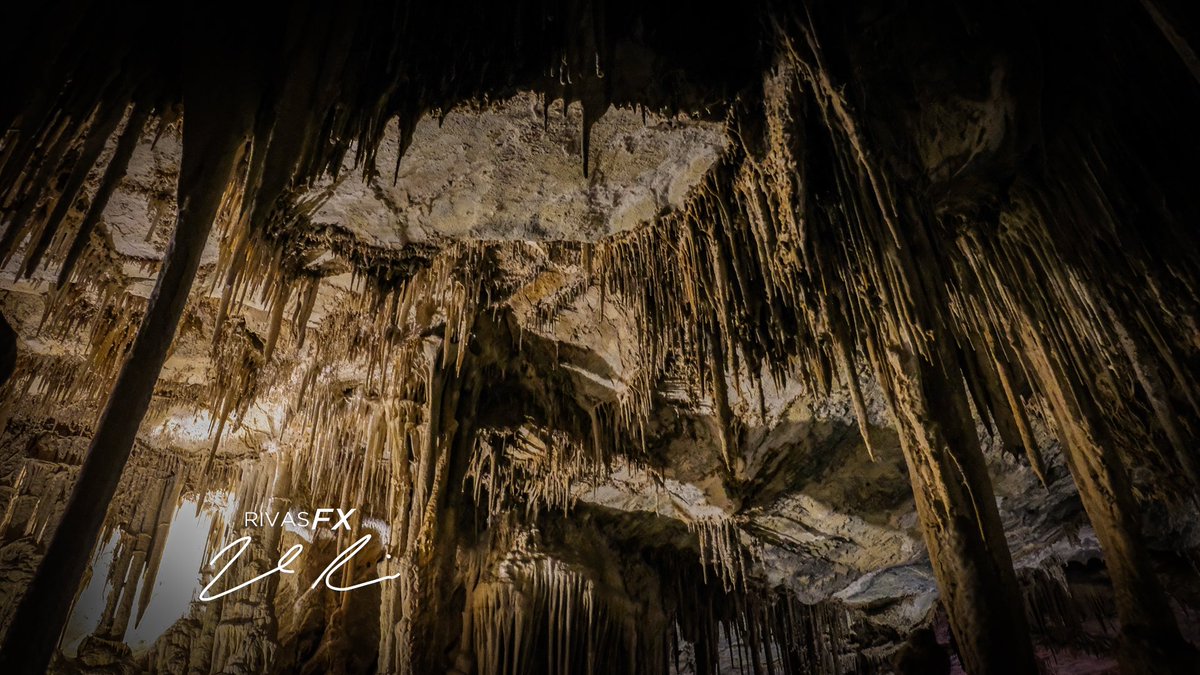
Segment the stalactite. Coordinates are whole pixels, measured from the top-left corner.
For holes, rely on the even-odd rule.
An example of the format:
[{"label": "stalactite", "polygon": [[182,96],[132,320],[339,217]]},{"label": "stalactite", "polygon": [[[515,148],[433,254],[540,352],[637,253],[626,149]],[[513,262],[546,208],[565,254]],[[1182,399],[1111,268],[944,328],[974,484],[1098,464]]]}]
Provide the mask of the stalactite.
[{"label": "stalactite", "polygon": [[533,517],[545,510],[556,510],[567,513],[583,492],[600,481],[609,466],[604,455],[598,455],[565,432],[524,427],[511,432],[481,430],[477,437],[475,449],[466,477],[475,502],[485,506],[489,516],[497,516],[522,507],[527,517]]},{"label": "stalactite", "polygon": [[1149,14],[1153,21],[1195,79],[1200,83],[1200,58],[1191,44],[1180,32],[1178,25],[1178,18],[1171,16],[1171,11],[1165,11],[1162,3],[1155,0],[1141,0],[1141,4]]},{"label": "stalactite", "polygon": [[717,574],[726,590],[729,591],[746,584],[746,560],[747,554],[743,549],[739,538],[737,525],[724,518],[702,518],[687,522],[689,530],[695,532],[699,547],[699,556],[702,569],[707,570],[711,567]]},{"label": "stalactite", "polygon": [[122,131],[113,156],[110,160],[88,208],[84,218],[72,239],[59,270],[57,286],[62,287],[70,280],[78,262],[85,249],[92,234],[101,219],[104,210],[108,202],[128,168],[129,163],[150,114],[149,106],[141,103],[135,103]]},{"label": "stalactite", "polygon": [[[105,110],[98,110],[97,115],[80,150],[80,155],[68,179],[54,203],[54,208],[41,225],[41,229],[31,247],[27,250],[25,259],[21,267],[21,273],[27,277],[31,276],[48,248],[68,211],[74,204],[90,170],[99,157],[109,136],[114,132],[124,116],[124,105],[112,104]],[[16,227],[16,222],[9,227]],[[134,122],[131,115],[130,123]]]}]

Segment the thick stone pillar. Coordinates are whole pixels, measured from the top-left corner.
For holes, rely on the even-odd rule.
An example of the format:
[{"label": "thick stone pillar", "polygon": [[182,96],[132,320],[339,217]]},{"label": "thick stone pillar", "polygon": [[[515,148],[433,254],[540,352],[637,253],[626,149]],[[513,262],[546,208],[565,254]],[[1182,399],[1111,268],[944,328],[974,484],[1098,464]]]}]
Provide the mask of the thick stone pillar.
[{"label": "thick stone pillar", "polygon": [[[971,675],[1011,675],[1037,672],[1027,621],[989,477],[962,381],[955,370],[946,368],[896,346],[885,356],[883,365],[893,399],[893,408],[926,545],[964,668]],[[929,347],[947,363],[934,344]]]},{"label": "thick stone pillar", "polygon": [[1103,550],[1106,567],[1113,584],[1120,630],[1119,659],[1123,673],[1142,675],[1181,675],[1194,672],[1200,654],[1183,639],[1164,591],[1155,573],[1142,537],[1138,505],[1134,497],[1127,472],[1099,412],[1079,377],[1061,364],[1047,347],[1045,341],[1027,321],[1021,335],[1032,370],[1039,379],[1056,422],[1067,462],[1086,512]]}]

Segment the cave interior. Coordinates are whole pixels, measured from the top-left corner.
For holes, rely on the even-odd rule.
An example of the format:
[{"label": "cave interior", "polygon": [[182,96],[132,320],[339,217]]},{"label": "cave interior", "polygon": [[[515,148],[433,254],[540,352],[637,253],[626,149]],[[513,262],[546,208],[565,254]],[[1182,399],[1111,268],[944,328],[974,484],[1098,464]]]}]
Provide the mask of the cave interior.
[{"label": "cave interior", "polygon": [[[1192,674],[1200,660],[1200,123],[1200,19],[1186,0],[807,0],[688,5],[657,0],[383,0],[142,3],[48,0],[0,7],[0,511],[0,673],[784,674]],[[333,523],[283,520],[333,509]],[[207,600],[199,590],[261,580]]]}]

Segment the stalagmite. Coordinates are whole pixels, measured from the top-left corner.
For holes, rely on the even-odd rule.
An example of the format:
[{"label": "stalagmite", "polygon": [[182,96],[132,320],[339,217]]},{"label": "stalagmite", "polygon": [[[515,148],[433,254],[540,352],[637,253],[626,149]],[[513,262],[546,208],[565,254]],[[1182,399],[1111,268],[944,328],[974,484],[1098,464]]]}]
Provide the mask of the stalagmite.
[{"label": "stalagmite", "polygon": [[110,570],[111,592],[99,625],[95,634],[105,639],[120,642],[126,633],[133,610],[139,586],[153,585],[153,550],[156,544],[160,515],[165,501],[175,496],[172,489],[173,480],[166,480],[155,486],[159,498],[142,500],[135,512],[136,520],[129,529],[121,531],[121,541],[116,558],[116,565]]},{"label": "stalagmite", "polygon": [[151,548],[138,601],[135,626],[140,623],[151,600],[172,523],[175,516],[184,482],[183,477],[178,473],[174,473],[165,481],[157,512],[157,517],[151,537]]}]

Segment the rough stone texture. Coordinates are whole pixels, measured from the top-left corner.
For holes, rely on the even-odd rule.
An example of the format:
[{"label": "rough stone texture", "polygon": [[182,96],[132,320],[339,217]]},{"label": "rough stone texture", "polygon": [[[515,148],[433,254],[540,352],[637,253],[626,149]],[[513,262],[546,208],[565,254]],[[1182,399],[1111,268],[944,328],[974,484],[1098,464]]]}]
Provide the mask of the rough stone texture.
[{"label": "rough stone texture", "polygon": [[646,223],[683,204],[685,196],[713,164],[726,141],[720,123],[612,108],[591,129],[591,170],[585,178],[582,167],[582,112],[578,104],[564,109],[560,101],[543,110],[543,97],[527,92],[477,110],[461,107],[448,110],[442,118],[427,114],[417,125],[403,160],[397,163],[399,132],[393,122],[379,147],[376,164],[379,173],[366,180],[349,162],[313,221],[341,226],[372,245],[391,247],[456,239],[550,241],[563,240],[590,241]]}]

